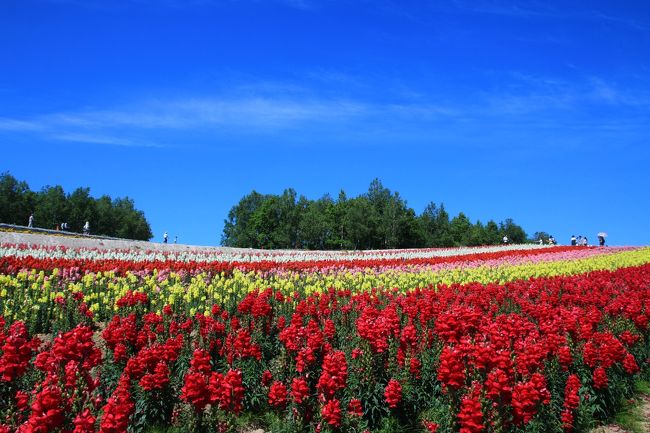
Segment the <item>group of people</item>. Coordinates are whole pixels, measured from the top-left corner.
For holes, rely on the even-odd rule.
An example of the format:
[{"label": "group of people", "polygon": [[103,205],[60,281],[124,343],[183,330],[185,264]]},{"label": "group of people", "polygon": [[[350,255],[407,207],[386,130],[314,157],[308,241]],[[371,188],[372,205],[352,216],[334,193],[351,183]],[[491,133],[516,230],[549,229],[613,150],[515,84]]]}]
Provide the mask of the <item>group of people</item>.
[{"label": "group of people", "polygon": [[[548,245],[557,245],[557,240],[551,235],[550,234],[547,240]],[[544,244],[544,240],[541,236],[538,240],[539,245],[543,245]]]},{"label": "group of people", "polygon": [[[62,222],[61,224],[57,224],[55,228],[57,231],[61,230],[66,231],[70,230],[69,226],[67,222]],[[90,225],[89,221],[86,221],[83,227],[83,234],[89,235],[90,231]],[[29,215],[28,222],[28,228],[33,228],[34,226],[34,217],[33,213]]]},{"label": "group of people", "polygon": [[[571,245],[574,246],[589,246],[588,239],[586,236],[579,235],[577,238],[574,234],[571,237]],[[599,233],[598,238],[599,246],[605,246],[605,238],[606,237]]]}]

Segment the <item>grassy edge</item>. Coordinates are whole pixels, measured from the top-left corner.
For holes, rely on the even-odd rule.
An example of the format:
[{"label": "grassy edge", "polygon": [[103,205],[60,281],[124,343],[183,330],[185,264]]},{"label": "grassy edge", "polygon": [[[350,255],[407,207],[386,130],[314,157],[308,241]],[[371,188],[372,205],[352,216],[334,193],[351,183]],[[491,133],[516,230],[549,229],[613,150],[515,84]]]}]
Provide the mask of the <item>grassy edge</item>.
[{"label": "grassy edge", "polygon": [[643,400],[638,397],[644,395],[650,395],[650,381],[642,380],[641,379],[635,382],[635,397],[628,401],[624,402],[622,409],[614,418],[615,423],[624,429],[634,433],[646,433],[644,425],[646,421],[642,410]]}]

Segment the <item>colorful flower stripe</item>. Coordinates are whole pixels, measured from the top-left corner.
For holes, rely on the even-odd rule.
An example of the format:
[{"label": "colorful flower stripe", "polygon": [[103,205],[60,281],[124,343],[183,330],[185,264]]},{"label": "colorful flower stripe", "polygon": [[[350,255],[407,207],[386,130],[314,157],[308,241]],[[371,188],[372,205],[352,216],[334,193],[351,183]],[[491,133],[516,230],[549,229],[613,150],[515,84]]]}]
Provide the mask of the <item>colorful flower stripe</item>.
[{"label": "colorful flower stripe", "polygon": [[208,248],[186,251],[144,250],[70,248],[63,246],[50,246],[0,243],[0,256],[28,257],[56,259],[113,260],[159,262],[177,261],[182,262],[246,262],[271,262],[275,263],[300,262],[375,260],[425,259],[435,257],[446,257],[508,251],[518,251],[552,249],[554,247],[534,244],[447,248],[403,249],[356,251],[320,251],[298,250],[266,250],[231,248]]},{"label": "colorful flower stripe", "polygon": [[511,256],[524,257],[555,252],[564,252],[580,250],[587,247],[548,247],[532,249],[506,249],[493,252],[485,252],[470,254],[410,258],[408,257],[383,259],[327,260],[277,262],[271,261],[236,262],[214,261],[188,261],[160,260],[153,256],[151,260],[134,261],[118,259],[103,259],[102,253],[87,255],[89,250],[79,250],[69,258],[48,257],[44,252],[32,255],[29,248],[26,254],[22,254],[11,248],[6,250],[5,256],[0,258],[0,271],[11,273],[26,269],[51,270],[58,268],[78,268],[88,272],[101,272],[114,271],[121,273],[137,271],[166,270],[177,272],[206,272],[217,273],[237,270],[245,272],[253,271],[257,272],[300,271],[312,271],[335,266],[343,269],[389,267],[408,265],[431,265],[444,263],[467,262],[482,260],[492,260]]},{"label": "colorful flower stripe", "polygon": [[[648,248],[563,262],[553,273],[588,269],[590,273],[516,280],[505,284],[457,284],[408,290],[403,287],[355,294],[350,290],[325,289],[311,295],[285,296],[284,288],[249,292],[240,302],[230,305],[213,304],[207,313],[188,316],[171,306],[165,306],[161,314],[149,313],[155,292],[137,285],[144,283],[165,286],[174,275],[80,276],[77,282],[54,271],[50,279],[43,273],[5,277],[0,287],[10,284],[42,290],[49,285],[65,289],[54,304],[61,314],[50,317],[59,332],[51,343],[43,344],[28,331],[29,323],[0,320],[0,432],[32,432],[73,431],[77,433],[139,431],[145,427],[160,431],[172,427],[177,431],[237,431],[237,419],[254,418],[270,429],[329,432],[396,431],[484,433],[533,431],[556,433],[585,430],[596,416],[602,419],[628,396],[639,373],[650,366],[650,264],[613,270],[595,270],[598,266],[614,268],[648,260]],[[84,291],[102,279],[112,290],[131,289],[116,301],[117,313],[98,330],[98,318],[91,313]],[[529,264],[543,273],[554,263]],[[573,269],[568,264],[582,262]]]},{"label": "colorful flower stripe", "polygon": [[[523,255],[519,254],[507,255],[498,258],[479,260],[465,260],[431,264],[410,264],[398,266],[380,266],[372,269],[377,273],[382,273],[391,270],[406,272],[413,272],[434,271],[455,268],[465,268],[510,266],[535,263],[571,260],[575,260],[600,255],[612,254],[624,251],[632,251],[639,248],[633,247],[613,247],[609,248],[577,248],[548,250],[544,252],[541,251],[537,254],[527,254]],[[334,265],[333,266],[320,268],[319,273],[335,272],[341,272],[341,267]],[[368,268],[355,267],[351,268],[346,268],[346,271],[355,272],[368,272]],[[273,272],[277,274],[282,274],[282,270],[277,270]]]},{"label": "colorful flower stripe", "polygon": [[[285,271],[277,273],[267,272],[244,272],[237,269],[228,273],[201,273],[193,275],[165,271],[116,273],[112,272],[82,275],[65,268],[60,272],[56,261],[50,262],[54,270],[49,275],[44,272],[21,272],[14,276],[0,274],[0,297],[3,307],[0,313],[10,320],[23,320],[37,324],[35,330],[49,332],[48,321],[57,310],[53,301],[71,291],[83,293],[91,311],[102,321],[109,320],[117,309],[116,301],[130,291],[143,292],[149,297],[151,310],[159,313],[166,304],[192,315],[197,312],[207,312],[213,303],[228,306],[236,305],[248,292],[269,287],[287,296],[306,295],[323,292],[331,288],[359,293],[373,290],[398,288],[403,292],[443,284],[457,284],[476,282],[484,284],[512,281],[544,276],[571,275],[599,270],[642,265],[650,262],[650,248],[618,251],[611,249],[574,250],[570,252],[559,251],[555,261],[523,262],[511,263],[509,258],[502,258],[503,262],[492,262],[490,266],[477,266],[476,261],[452,263],[436,268],[402,266],[385,269],[382,273],[374,269],[353,270],[328,268],[326,272]],[[586,252],[601,252],[595,255],[587,255]],[[121,263],[127,270],[129,263]],[[87,264],[92,268],[93,261]]]}]

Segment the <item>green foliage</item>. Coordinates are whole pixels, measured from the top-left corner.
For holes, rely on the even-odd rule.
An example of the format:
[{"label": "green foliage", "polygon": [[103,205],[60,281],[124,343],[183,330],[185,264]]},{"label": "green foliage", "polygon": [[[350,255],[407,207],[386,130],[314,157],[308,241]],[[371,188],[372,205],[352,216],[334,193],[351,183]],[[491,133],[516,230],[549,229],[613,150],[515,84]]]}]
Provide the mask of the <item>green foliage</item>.
[{"label": "green foliage", "polygon": [[[615,416],[614,421],[625,430],[634,433],[645,433],[644,426],[645,418],[642,405],[644,400],[640,399],[631,399],[624,402],[621,409]],[[650,382],[642,380],[637,380],[635,383],[635,393],[638,395],[650,395]]]},{"label": "green foliage", "polygon": [[46,186],[39,192],[32,192],[25,182],[20,182],[8,173],[2,173],[0,177],[0,222],[23,225],[27,225],[30,215],[34,215],[34,227],[53,229],[65,222],[68,226],[68,231],[81,232],[86,221],[90,223],[91,233],[95,234],[139,240],[149,240],[152,236],[151,228],[142,211],[137,210],[133,200],[127,197],[112,199],[105,195],[97,199],[91,197],[89,188],[78,188],[68,195],[61,186]]},{"label": "green foliage", "polygon": [[298,195],[293,189],[287,189],[280,195],[269,194],[264,195],[254,191],[242,198],[228,213],[221,241],[224,246],[251,248],[301,248],[317,250],[328,249],[378,249],[498,245],[506,234],[512,243],[524,243],[527,237],[524,230],[509,218],[499,224],[491,220],[484,226],[479,220],[474,225],[462,211],[451,220],[443,204],[429,203],[421,215],[417,215],[398,192],[394,192],[383,186],[379,179],[373,179],[366,193],[353,198],[348,198],[344,191],[340,192],[336,200],[328,195],[314,201]]}]

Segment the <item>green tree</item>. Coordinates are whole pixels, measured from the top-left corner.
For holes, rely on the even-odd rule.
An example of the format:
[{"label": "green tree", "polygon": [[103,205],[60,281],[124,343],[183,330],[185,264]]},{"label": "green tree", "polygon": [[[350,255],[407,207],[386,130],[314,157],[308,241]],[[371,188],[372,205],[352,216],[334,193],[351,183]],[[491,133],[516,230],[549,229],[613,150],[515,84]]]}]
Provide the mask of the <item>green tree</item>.
[{"label": "green tree", "polygon": [[333,206],[327,208],[329,212],[328,218],[332,223],[332,232],[327,241],[326,242],[327,247],[331,249],[347,249],[352,248],[348,239],[347,229],[345,219],[350,204],[346,194],[343,190],[340,190],[336,201]]},{"label": "green tree", "polygon": [[53,229],[68,219],[68,212],[67,199],[64,191],[62,187],[58,185],[56,186],[45,186],[37,196],[36,210],[34,214],[34,218],[38,222],[38,226],[49,229]]},{"label": "green tree", "polygon": [[40,192],[32,192],[25,182],[20,182],[8,173],[3,173],[0,177],[0,221],[25,225],[28,221],[30,214],[34,213],[34,227],[53,229],[65,222],[68,226],[68,230],[80,232],[86,221],[90,221],[91,233],[110,236],[126,237],[132,239],[147,240],[152,237],[150,226],[142,211],[136,209],[133,200],[127,197],[113,200],[107,196],[103,196],[95,200],[90,194],[90,189],[81,187],[76,189],[70,194],[66,194],[64,190],[60,185],[44,187]]},{"label": "green tree", "polygon": [[433,202],[429,203],[421,215],[417,216],[415,212],[399,194],[384,187],[379,179],[375,179],[370,183],[367,193],[350,199],[342,189],[335,201],[328,195],[314,202],[302,196],[298,200],[296,190],[287,189],[280,195],[262,195],[254,191],[240,200],[230,211],[225,222],[222,243],[227,246],[267,248],[349,249],[408,248],[425,246],[432,247],[449,247],[459,245],[482,245],[499,243],[506,232],[514,243],[525,238],[525,232],[510,219],[498,226],[492,219],[485,226],[479,221],[474,225],[462,211],[452,221],[442,202],[439,207]]},{"label": "green tree", "polygon": [[126,197],[114,200],[113,205],[117,227],[116,236],[121,238],[132,239],[149,239],[153,236],[149,225],[144,216],[143,212],[136,210],[132,199]]},{"label": "green tree", "polygon": [[500,234],[499,227],[495,221],[489,220],[485,227],[486,244],[491,245],[500,244],[502,239],[502,235]]},{"label": "green tree", "polygon": [[0,175],[0,222],[23,225],[27,224],[30,215],[34,207],[34,195],[30,190],[26,182],[17,180],[7,172]]},{"label": "green tree", "polygon": [[253,216],[267,198],[267,197],[253,190],[251,193],[245,196],[229,211],[228,218],[224,222],[224,229],[221,241],[224,246],[237,247],[257,247],[257,236],[252,225],[252,220]]},{"label": "green tree", "polygon": [[520,244],[525,243],[527,236],[526,232],[510,218],[500,223],[500,232],[502,236],[507,236],[511,243]]},{"label": "green tree", "polygon": [[333,214],[334,203],[328,195],[316,201],[306,201],[306,204],[298,203],[301,210],[304,206],[303,214],[299,224],[299,242],[302,248],[316,250],[321,250],[330,247],[330,243],[334,230],[334,225],[331,217]]},{"label": "green tree", "polygon": [[489,244],[488,239],[486,228],[481,222],[482,221],[478,221],[473,225],[471,226],[469,239],[467,245],[472,246],[479,246]]},{"label": "green tree", "polygon": [[343,222],[345,229],[344,248],[359,249],[366,249],[371,248],[373,244],[372,235],[372,228],[368,223],[366,217],[371,211],[372,207],[367,198],[362,196],[347,201],[346,211],[343,217]]},{"label": "green tree", "polygon": [[[96,226],[97,224],[97,216],[95,200],[90,195],[90,188],[78,188],[67,197],[69,210],[68,217],[65,221],[68,225],[71,231],[81,232],[86,221],[93,221]],[[99,225],[93,229],[100,233],[103,232],[108,235],[109,233],[105,230],[99,230]]]},{"label": "green tree", "polygon": [[437,232],[435,233],[434,242],[433,246],[438,247],[450,247],[454,246],[454,239],[451,230],[449,218],[449,214],[445,211],[444,203],[441,204],[436,217],[436,222]]},{"label": "green tree", "polygon": [[466,215],[462,211],[458,215],[451,220],[449,228],[451,236],[455,246],[470,245],[472,225],[470,221]]}]

